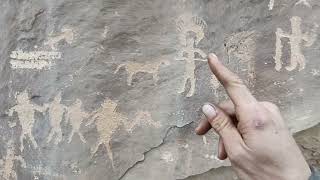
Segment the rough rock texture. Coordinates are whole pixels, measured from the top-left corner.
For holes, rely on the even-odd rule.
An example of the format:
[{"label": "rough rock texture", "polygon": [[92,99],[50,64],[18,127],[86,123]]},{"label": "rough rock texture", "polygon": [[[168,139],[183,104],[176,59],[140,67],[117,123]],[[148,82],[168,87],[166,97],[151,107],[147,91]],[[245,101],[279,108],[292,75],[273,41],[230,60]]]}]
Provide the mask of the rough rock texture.
[{"label": "rough rock texture", "polygon": [[[311,127],[320,122],[320,113],[318,109],[320,102],[320,65],[318,61],[320,44],[318,39],[320,19],[319,12],[320,2],[313,0],[241,0],[104,0],[2,0],[0,6],[1,11],[0,22],[1,41],[0,46],[0,177],[5,180],[14,179],[126,179],[130,180],[139,179],[183,179],[193,175],[207,172],[211,169],[230,165],[216,159],[217,135],[211,133],[203,137],[196,136],[193,130],[201,116],[200,107],[205,102],[216,103],[227,98],[223,89],[214,76],[210,73],[205,60],[207,52],[215,52],[227,66],[241,76],[258,99],[271,101],[279,105],[292,132],[297,132]],[[314,136],[314,140],[300,139],[311,143],[302,147],[312,150],[312,158],[320,151],[311,147],[313,141],[318,142],[319,136]]]}]

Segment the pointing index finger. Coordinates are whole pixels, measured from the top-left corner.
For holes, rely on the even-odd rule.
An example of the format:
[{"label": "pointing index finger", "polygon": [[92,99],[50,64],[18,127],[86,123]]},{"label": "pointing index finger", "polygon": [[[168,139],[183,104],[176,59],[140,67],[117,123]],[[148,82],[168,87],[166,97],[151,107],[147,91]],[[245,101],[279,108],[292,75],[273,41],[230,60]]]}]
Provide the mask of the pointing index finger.
[{"label": "pointing index finger", "polygon": [[256,103],[257,101],[239,77],[228,69],[220,62],[215,54],[209,54],[208,59],[209,66],[211,70],[224,87],[226,90],[230,98],[235,105],[236,106],[241,106],[249,104]]}]

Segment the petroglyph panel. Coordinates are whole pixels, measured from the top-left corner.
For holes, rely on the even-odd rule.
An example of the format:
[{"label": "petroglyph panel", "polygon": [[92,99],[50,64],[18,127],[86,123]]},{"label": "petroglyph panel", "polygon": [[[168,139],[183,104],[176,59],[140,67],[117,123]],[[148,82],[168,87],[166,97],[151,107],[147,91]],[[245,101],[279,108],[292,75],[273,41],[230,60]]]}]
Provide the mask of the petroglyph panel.
[{"label": "petroglyph panel", "polygon": [[[227,99],[227,95],[218,79],[211,73],[206,61],[208,52],[216,53],[223,64],[240,76],[259,100],[272,102],[278,105],[291,132],[302,131],[319,123],[320,115],[319,53],[320,45],[318,40],[320,17],[316,7],[320,6],[320,2],[313,0],[273,0],[267,1],[181,0],[177,1],[167,0],[158,1],[140,0],[131,1],[127,0],[94,0],[86,2],[65,0],[55,1],[16,1],[3,0],[0,7],[1,12],[0,23],[1,40],[0,45],[0,138],[0,179],[80,179],[133,180],[137,179],[164,180],[184,179],[195,174],[201,174],[212,169],[230,165],[229,161],[221,161],[217,159],[218,136],[211,131],[203,137],[195,135],[194,129],[202,117],[201,106],[206,102],[215,104]],[[215,177],[213,172],[212,179],[224,179]]]}]

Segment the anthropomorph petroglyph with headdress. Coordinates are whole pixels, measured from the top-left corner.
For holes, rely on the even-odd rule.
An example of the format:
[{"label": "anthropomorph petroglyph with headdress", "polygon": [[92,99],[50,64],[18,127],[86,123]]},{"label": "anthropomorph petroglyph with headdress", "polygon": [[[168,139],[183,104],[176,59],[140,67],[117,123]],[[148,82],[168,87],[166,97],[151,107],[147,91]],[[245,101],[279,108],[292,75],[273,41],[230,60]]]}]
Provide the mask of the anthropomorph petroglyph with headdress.
[{"label": "anthropomorph petroglyph with headdress", "polygon": [[17,95],[17,105],[9,109],[9,116],[13,116],[13,112],[17,112],[17,113],[22,130],[20,137],[20,143],[21,143],[20,147],[21,153],[24,149],[24,147],[23,140],[28,137],[32,144],[34,148],[38,147],[37,143],[32,134],[32,132],[35,120],[35,111],[42,112],[46,111],[46,107],[39,106],[31,102],[27,92],[25,91]]},{"label": "anthropomorph petroglyph with headdress", "polygon": [[[199,43],[204,37],[204,31],[207,26],[206,22],[202,19],[198,17],[189,15],[184,15],[179,18],[177,22],[177,26],[179,33],[179,39],[183,49],[179,52],[179,56],[176,60],[181,60],[186,62],[185,69],[183,85],[179,93],[184,93],[189,79],[190,83],[190,89],[187,94],[187,98],[193,96],[195,89],[196,80],[195,75],[195,67],[196,69],[195,61],[205,61],[206,54],[200,49],[196,47]],[[197,53],[201,58],[195,58]]]},{"label": "anthropomorph petroglyph with headdress", "polygon": [[277,28],[276,35],[276,53],[274,57],[275,61],[275,68],[278,72],[282,69],[282,65],[283,63],[281,59],[282,57],[282,51],[283,47],[281,38],[288,38],[291,50],[291,54],[290,61],[289,65],[285,67],[287,71],[291,71],[295,69],[299,66],[298,70],[300,71],[304,69],[306,65],[306,63],[305,56],[302,54],[301,45],[304,45],[305,47],[309,47],[313,45],[316,39],[317,35],[316,31],[319,25],[315,24],[313,29],[308,33],[303,33],[301,29],[302,18],[295,16],[290,19],[291,23],[292,33],[290,34],[284,32],[281,28]]},{"label": "anthropomorph petroglyph with headdress", "polygon": [[141,125],[145,124],[147,125],[151,125],[155,127],[159,127],[161,125],[157,122],[154,122],[151,118],[150,113],[146,112],[140,112],[136,114],[136,118],[131,121],[130,122],[129,118],[117,112],[117,103],[111,100],[106,99],[99,109],[93,112],[92,116],[87,124],[87,126],[95,122],[98,134],[98,140],[95,146],[91,150],[93,156],[97,151],[100,145],[104,145],[107,149],[107,154],[114,168],[113,153],[111,147],[111,139],[113,134],[122,126],[124,127],[127,132],[132,133],[134,129],[137,125]]}]

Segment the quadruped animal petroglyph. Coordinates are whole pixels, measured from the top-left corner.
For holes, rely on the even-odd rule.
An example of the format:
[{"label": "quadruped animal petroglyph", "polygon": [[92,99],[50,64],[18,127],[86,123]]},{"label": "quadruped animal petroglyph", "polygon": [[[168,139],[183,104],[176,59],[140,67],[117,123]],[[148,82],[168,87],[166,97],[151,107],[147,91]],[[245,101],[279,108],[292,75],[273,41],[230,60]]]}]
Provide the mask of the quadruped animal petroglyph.
[{"label": "quadruped animal petroglyph", "polygon": [[119,65],[114,73],[114,74],[118,73],[121,68],[124,67],[126,70],[128,74],[127,81],[127,85],[130,86],[132,85],[132,80],[134,75],[139,72],[149,73],[153,75],[153,78],[154,84],[158,84],[157,83],[159,79],[159,68],[163,65],[167,66],[171,64],[170,63],[168,60],[161,60],[158,62],[152,62],[144,63],[130,62],[122,64]]}]

